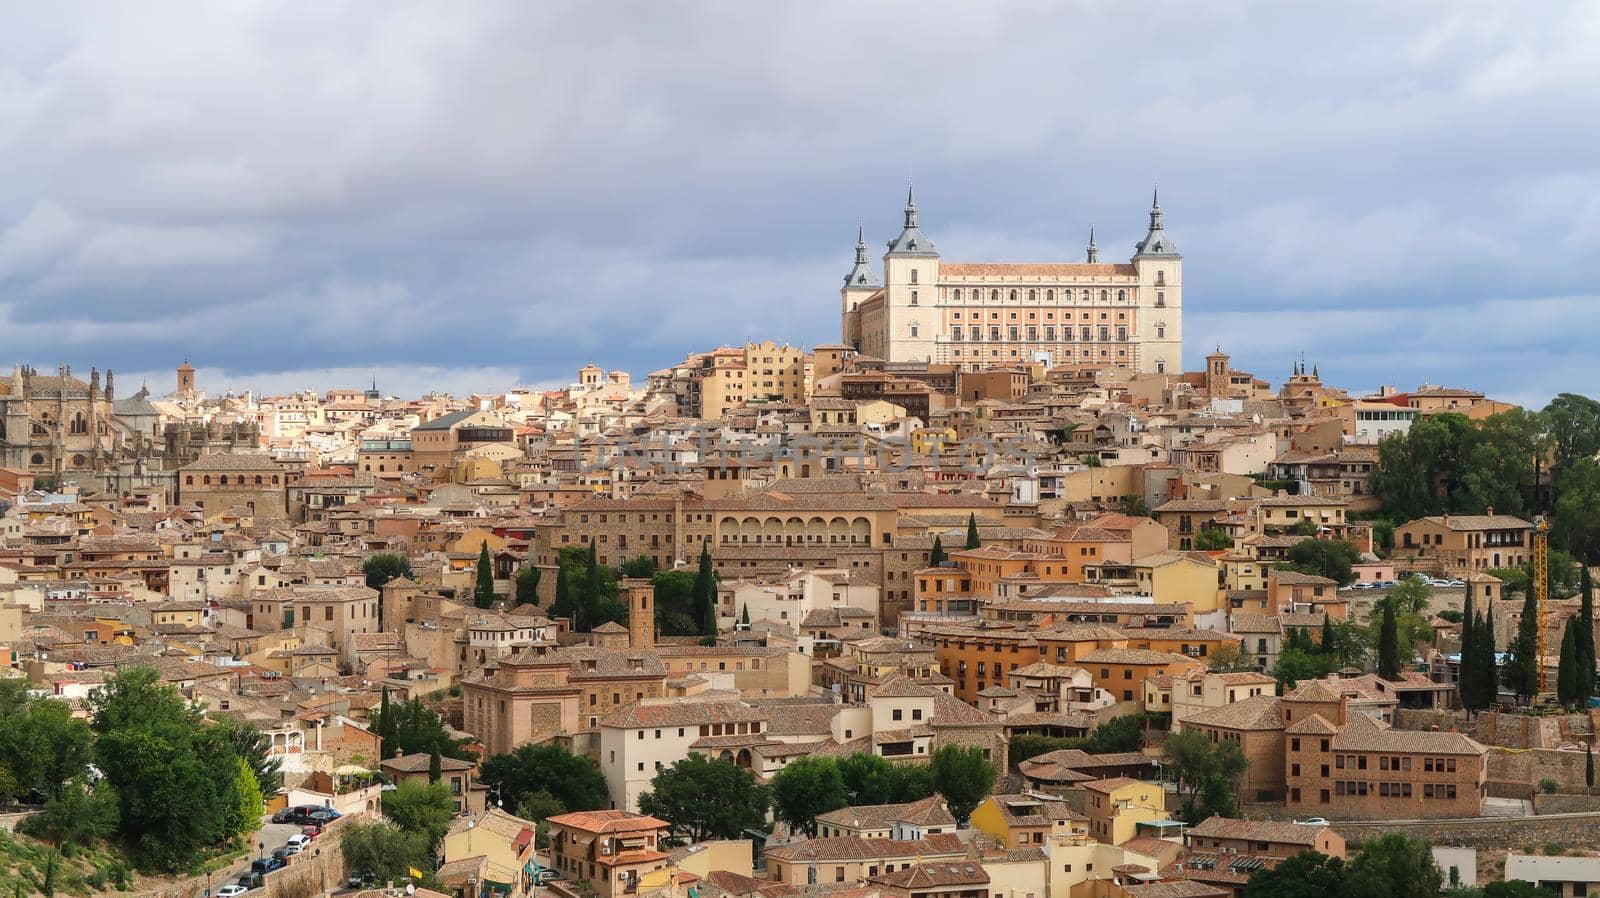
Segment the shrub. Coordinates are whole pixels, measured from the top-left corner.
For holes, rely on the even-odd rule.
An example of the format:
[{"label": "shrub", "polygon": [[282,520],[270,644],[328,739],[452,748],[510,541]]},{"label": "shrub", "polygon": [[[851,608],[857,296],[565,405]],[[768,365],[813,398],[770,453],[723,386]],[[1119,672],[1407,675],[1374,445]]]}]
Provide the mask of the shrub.
[{"label": "shrub", "polygon": [[1540,790],[1545,794],[1552,795],[1558,791],[1559,785],[1554,779],[1546,778],[1540,780],[1539,785]]}]

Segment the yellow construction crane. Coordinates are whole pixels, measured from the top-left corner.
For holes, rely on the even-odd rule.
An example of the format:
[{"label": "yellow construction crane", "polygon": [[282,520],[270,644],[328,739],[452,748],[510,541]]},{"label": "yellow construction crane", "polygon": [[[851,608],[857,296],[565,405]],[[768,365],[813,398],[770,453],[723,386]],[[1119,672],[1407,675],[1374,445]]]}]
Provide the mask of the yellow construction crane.
[{"label": "yellow construction crane", "polygon": [[1531,587],[1534,591],[1537,610],[1538,649],[1537,654],[1539,674],[1540,693],[1548,692],[1548,674],[1545,662],[1547,609],[1549,597],[1548,568],[1548,524],[1543,516],[1537,516],[1533,534],[1532,551],[1532,580]]}]

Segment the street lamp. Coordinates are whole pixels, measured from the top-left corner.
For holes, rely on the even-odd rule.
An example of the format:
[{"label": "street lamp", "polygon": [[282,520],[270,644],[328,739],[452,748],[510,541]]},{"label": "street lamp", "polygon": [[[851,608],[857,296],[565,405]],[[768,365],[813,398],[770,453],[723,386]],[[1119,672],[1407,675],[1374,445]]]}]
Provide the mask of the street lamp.
[{"label": "street lamp", "polygon": [[258,843],[258,859],[265,859],[265,844],[263,840]]}]

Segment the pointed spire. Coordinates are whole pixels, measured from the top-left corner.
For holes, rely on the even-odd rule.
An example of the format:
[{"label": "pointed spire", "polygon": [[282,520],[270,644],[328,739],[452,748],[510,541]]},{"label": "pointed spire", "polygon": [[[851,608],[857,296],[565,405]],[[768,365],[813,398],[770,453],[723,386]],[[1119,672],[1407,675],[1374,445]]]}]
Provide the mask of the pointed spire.
[{"label": "pointed spire", "polygon": [[858,241],[856,247],[856,263],[859,265],[867,263],[867,254],[868,248],[864,238],[864,223],[858,224]]},{"label": "pointed spire", "polygon": [[1159,188],[1154,187],[1152,197],[1152,203],[1149,215],[1149,226],[1146,237],[1136,246],[1136,255],[1160,255],[1177,257],[1179,255],[1171,240],[1164,233],[1163,213],[1159,201]]},{"label": "pointed spire", "polygon": [[908,191],[905,209],[905,222],[904,227],[907,229],[917,228],[917,210],[914,198],[914,182],[908,182]]},{"label": "pointed spire", "polygon": [[1095,229],[1092,224],[1091,227],[1087,249],[1087,262],[1092,264],[1098,262],[1098,251],[1095,238]]}]

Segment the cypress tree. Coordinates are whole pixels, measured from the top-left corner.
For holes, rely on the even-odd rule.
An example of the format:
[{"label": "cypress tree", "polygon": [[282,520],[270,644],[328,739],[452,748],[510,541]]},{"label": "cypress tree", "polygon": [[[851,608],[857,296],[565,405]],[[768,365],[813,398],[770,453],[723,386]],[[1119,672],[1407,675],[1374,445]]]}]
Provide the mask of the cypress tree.
[{"label": "cypress tree", "polygon": [[559,563],[558,567],[553,599],[550,612],[553,617],[559,617],[564,616],[570,619],[573,615],[571,588],[569,580],[568,565],[564,563]]},{"label": "cypress tree", "polygon": [[382,690],[377,733],[380,740],[380,760],[393,757],[397,730],[392,714],[389,689],[385,686]]},{"label": "cypress tree", "polygon": [[1576,628],[1574,619],[1569,618],[1563,630],[1563,635],[1560,649],[1556,689],[1557,701],[1563,708],[1570,708],[1576,703],[1578,688],[1578,666]]},{"label": "cypress tree", "polygon": [[1510,659],[1504,671],[1505,685],[1524,704],[1529,703],[1539,692],[1541,659],[1538,654],[1538,632],[1539,622],[1536,590],[1531,587],[1526,590],[1525,601],[1516,635],[1510,647]]},{"label": "cypress tree", "polygon": [[598,561],[595,550],[595,543],[591,542],[586,575],[586,586],[583,597],[583,608],[584,630],[586,631],[592,627],[597,617],[597,611],[604,598],[604,580],[601,566]]},{"label": "cypress tree", "polygon": [[1478,706],[1485,709],[1498,701],[1500,680],[1492,619],[1487,610],[1477,616],[1474,625],[1476,658],[1475,665],[1477,671],[1475,675],[1478,694]]},{"label": "cypress tree", "polygon": [[1392,680],[1398,678],[1401,666],[1397,627],[1393,601],[1384,599],[1378,646],[1377,672],[1381,678]]},{"label": "cypress tree", "polygon": [[1593,590],[1592,580],[1588,563],[1581,565],[1581,599],[1579,615],[1579,628],[1577,636],[1579,688],[1578,697],[1581,704],[1588,705],[1590,699],[1594,697],[1596,678],[1600,671],[1597,667],[1597,654],[1595,641]]},{"label": "cypress tree", "polygon": [[981,545],[977,524],[974,513],[969,513],[969,519],[967,527],[967,532],[965,548],[969,550],[979,548]]},{"label": "cypress tree", "polygon": [[1324,619],[1321,630],[1321,641],[1319,650],[1321,654],[1331,654],[1334,646],[1334,641],[1333,628],[1330,615],[1325,611]]},{"label": "cypress tree", "polygon": [[1472,713],[1480,709],[1478,702],[1481,692],[1481,688],[1476,679],[1480,669],[1477,664],[1478,650],[1475,641],[1477,634],[1474,624],[1474,614],[1473,599],[1469,589],[1466,597],[1463,610],[1458,668],[1458,691],[1463,707]]},{"label": "cypress tree", "polygon": [[1586,788],[1592,790],[1595,782],[1595,769],[1592,749],[1592,745],[1586,745],[1586,763],[1585,774]]},{"label": "cypress tree", "polygon": [[431,748],[428,774],[430,783],[434,783],[439,782],[442,777],[442,757],[437,743]]},{"label": "cypress tree", "polygon": [[475,599],[475,603],[478,608],[489,608],[495,600],[495,590],[492,564],[486,540],[481,545],[479,557],[477,561]]},{"label": "cypress tree", "polygon": [[929,567],[936,567],[944,564],[947,559],[940,537],[936,535],[930,552],[929,561]]},{"label": "cypress tree", "polygon": [[693,590],[693,596],[696,614],[701,636],[716,636],[718,632],[716,613],[716,580],[708,542],[703,544]]}]

